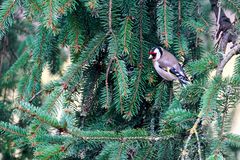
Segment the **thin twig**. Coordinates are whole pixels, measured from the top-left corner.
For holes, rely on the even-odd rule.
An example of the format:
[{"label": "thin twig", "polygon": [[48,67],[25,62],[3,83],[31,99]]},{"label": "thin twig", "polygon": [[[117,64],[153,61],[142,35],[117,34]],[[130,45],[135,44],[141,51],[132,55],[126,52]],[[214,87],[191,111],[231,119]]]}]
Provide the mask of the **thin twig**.
[{"label": "thin twig", "polygon": [[115,135],[111,136],[84,136],[80,134],[76,133],[70,131],[70,132],[68,131],[69,134],[73,135],[78,138],[82,139],[86,141],[87,140],[103,140],[118,141],[122,142],[131,141],[152,141],[150,142],[162,141],[170,139],[170,138],[174,138],[174,136],[163,137],[155,136],[141,136],[137,137],[139,136],[127,137],[122,136],[120,137],[116,137]]},{"label": "thin twig", "polygon": [[203,112],[200,112],[197,119],[194,124],[192,128],[190,129],[190,133],[185,143],[184,148],[182,151],[181,156],[181,160],[184,160],[185,158],[188,154],[187,148],[193,134],[196,132],[198,125],[199,124],[203,114],[201,113]]},{"label": "thin twig", "polygon": [[143,25],[142,27],[143,23],[143,0],[140,0],[140,13],[139,28],[139,33],[140,47],[140,62],[139,66],[141,70],[143,66],[142,67],[143,59],[143,29],[142,31],[143,27],[142,29]]},{"label": "thin twig", "polygon": [[109,13],[108,17],[109,21],[109,32],[112,33],[112,0],[109,0]]},{"label": "thin twig", "polygon": [[167,7],[166,0],[164,0],[163,4],[164,2],[164,31],[165,39],[164,43],[167,49],[169,47],[168,40],[167,26],[167,14],[166,16],[167,12],[166,14]]},{"label": "thin twig", "polygon": [[106,98],[107,106],[105,107],[108,107],[109,106],[108,101],[109,97],[108,92],[108,77],[111,65],[114,59],[113,57],[112,57],[109,62],[108,65],[106,72],[106,78],[105,82],[106,86],[106,94],[107,94]]},{"label": "thin twig", "polygon": [[198,134],[198,133],[195,129],[195,134],[197,141],[198,148],[199,160],[202,160],[201,151],[201,146]]},{"label": "thin twig", "polygon": [[43,89],[39,91],[34,95],[32,97],[29,101],[30,104],[38,95],[40,95],[43,91]]},{"label": "thin twig", "polygon": [[[178,27],[180,27],[181,23],[181,0],[178,0]],[[179,30],[180,32],[180,29]]]}]

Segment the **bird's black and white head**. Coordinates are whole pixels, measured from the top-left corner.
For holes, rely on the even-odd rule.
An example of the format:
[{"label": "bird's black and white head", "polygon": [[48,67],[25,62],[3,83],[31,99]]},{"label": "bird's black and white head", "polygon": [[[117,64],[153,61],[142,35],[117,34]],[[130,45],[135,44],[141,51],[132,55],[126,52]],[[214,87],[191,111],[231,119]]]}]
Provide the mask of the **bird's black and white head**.
[{"label": "bird's black and white head", "polygon": [[153,47],[149,52],[149,56],[150,54],[149,59],[152,59],[154,61],[158,60],[161,56],[163,52],[162,48],[160,47]]}]

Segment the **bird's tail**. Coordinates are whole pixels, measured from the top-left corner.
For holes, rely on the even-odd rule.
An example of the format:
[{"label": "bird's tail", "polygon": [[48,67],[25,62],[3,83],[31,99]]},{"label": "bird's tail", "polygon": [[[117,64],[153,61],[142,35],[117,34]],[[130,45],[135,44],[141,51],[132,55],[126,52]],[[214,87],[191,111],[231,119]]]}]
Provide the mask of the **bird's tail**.
[{"label": "bird's tail", "polygon": [[182,70],[182,73],[178,72],[176,69],[172,68],[170,70],[171,74],[172,73],[177,77],[181,85],[184,86],[190,84],[191,84],[191,82]]},{"label": "bird's tail", "polygon": [[179,81],[182,86],[184,86],[188,85],[192,83],[188,78],[189,77],[185,77],[180,75],[181,76],[177,76]]}]

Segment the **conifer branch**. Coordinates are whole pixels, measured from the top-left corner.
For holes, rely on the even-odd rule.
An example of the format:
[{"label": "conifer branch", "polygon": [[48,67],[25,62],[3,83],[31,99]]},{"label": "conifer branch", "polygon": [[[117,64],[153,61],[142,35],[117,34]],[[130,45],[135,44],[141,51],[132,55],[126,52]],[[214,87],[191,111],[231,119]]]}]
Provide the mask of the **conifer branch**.
[{"label": "conifer branch", "polygon": [[40,121],[41,122],[45,123],[58,129],[66,129],[61,125],[60,125],[56,119],[54,119],[48,114],[42,111],[38,108],[35,107],[30,104],[20,101],[17,107],[17,109],[18,109],[24,112],[25,112],[33,117],[34,117]]},{"label": "conifer branch", "polygon": [[128,41],[128,36],[132,36],[130,35],[133,33],[129,32],[129,27],[128,27],[130,23],[131,26],[131,19],[129,15],[128,17],[127,15],[126,20],[124,24],[124,31],[123,44],[124,52],[129,53],[128,44],[127,45]]},{"label": "conifer branch", "polygon": [[109,25],[109,31],[111,35],[112,31],[112,0],[109,0],[109,6],[108,17],[109,21],[108,19]]},{"label": "conifer branch", "polygon": [[75,34],[75,37],[74,42],[76,44],[72,47],[75,49],[75,53],[79,52],[81,47],[80,46],[78,43],[79,35],[79,30],[77,30]]},{"label": "conifer branch", "polygon": [[103,36],[99,37],[96,37],[100,39],[97,43],[98,44],[95,44],[93,48],[92,48],[87,52],[87,56],[83,58],[85,59],[82,60],[81,58],[81,62],[80,60],[76,65],[74,65],[73,73],[72,71],[71,75],[68,75],[66,71],[66,75],[65,76],[67,77],[63,77],[63,81],[67,84],[70,82],[83,66],[87,64],[90,58],[91,58],[98,48],[103,42],[107,37],[109,34],[109,32],[107,33]]},{"label": "conifer branch", "polygon": [[190,141],[193,134],[197,132],[198,124],[200,123],[202,116],[202,111],[201,111],[198,116],[198,117],[193,126],[190,130],[189,136],[188,137],[185,143],[183,150],[181,152],[181,160],[185,160],[185,159],[188,155],[188,145]]},{"label": "conifer branch", "polygon": [[38,5],[35,1],[34,3],[34,0],[28,0],[29,2],[29,3],[33,4],[34,8],[40,12],[42,12],[42,10]]},{"label": "conifer branch", "polygon": [[93,131],[84,131],[74,127],[70,129],[66,132],[68,133],[74,137],[84,140],[98,140],[102,141],[106,140],[113,141],[125,142],[130,141],[147,141],[151,142],[168,140],[172,138],[174,138],[175,137],[171,135],[167,135],[149,136],[148,133],[144,130],[138,130],[134,129],[130,130],[124,130],[120,132],[110,131],[99,131],[101,130]]},{"label": "conifer branch", "polygon": [[[124,75],[125,75],[123,70],[122,69],[121,65],[118,58],[116,57],[115,56],[116,63],[118,67],[120,74],[121,72],[120,76],[121,74],[121,81],[124,82],[124,86],[120,86],[118,87],[123,87],[124,89],[124,93],[123,91],[125,97],[127,94],[127,88],[126,90],[127,86],[127,83],[124,81],[126,81]],[[116,71],[117,73],[118,71],[118,70]]]},{"label": "conifer branch", "polygon": [[163,4],[164,6],[164,35],[165,37],[164,44],[166,47],[167,49],[169,47],[168,40],[167,24],[167,14],[166,16],[167,12],[166,14],[167,7],[166,0],[164,0]]},{"label": "conifer branch", "polygon": [[62,46],[63,48],[65,46],[68,38],[69,32],[66,32],[63,39],[61,43],[60,43]]},{"label": "conifer branch", "polygon": [[13,13],[16,7],[17,1],[18,0],[5,0],[7,1],[3,1],[0,7],[0,41],[4,35],[5,35],[9,28],[14,22],[14,18]]},{"label": "conifer branch", "polygon": [[145,158],[144,156],[143,160],[146,160],[149,155],[150,152],[153,147],[153,145],[151,143],[150,146],[147,150],[145,154]]},{"label": "conifer branch", "polygon": [[49,0],[49,15],[47,16],[49,16],[48,20],[48,24],[50,27],[51,29],[53,26],[52,22],[53,24],[53,17],[52,19],[53,15],[53,7],[52,9],[53,5],[52,7],[53,3],[52,5],[52,0]]},{"label": "conifer branch", "polygon": [[[86,141],[89,140],[95,140],[106,141],[104,140],[115,141],[123,142],[132,141],[146,141],[153,142],[167,140],[175,137],[171,136],[161,137],[159,136],[142,136],[138,135],[134,136],[125,136],[121,134],[115,132],[109,131],[98,131],[98,134],[100,135],[94,135],[88,134],[90,135],[84,135],[89,133],[87,132],[91,132],[89,131],[81,131],[77,129],[75,130],[76,129],[67,132],[72,135],[74,135],[73,136],[81,139]],[[91,133],[94,134],[94,133],[95,132]]]},{"label": "conifer branch", "polygon": [[161,141],[166,140],[170,138],[174,138],[172,137],[168,137],[164,138],[166,137],[151,136],[148,136],[144,137],[146,136],[140,137],[142,136],[138,137],[139,136],[133,137],[123,137],[125,136],[121,137],[105,137],[101,136],[97,137],[85,136],[81,136],[83,137],[78,137],[84,140],[103,140],[118,141],[122,142],[131,141],[151,141],[149,142],[154,141]]},{"label": "conifer branch", "polygon": [[216,98],[219,90],[220,84],[220,78],[218,77],[215,78],[217,79],[214,79],[209,87],[209,89],[205,91],[205,93],[202,98],[202,106],[201,110],[198,115],[198,117],[193,126],[190,130],[189,136],[188,137],[186,141],[183,149],[181,153],[181,160],[185,160],[188,155],[188,149],[187,151],[188,145],[189,143],[193,134],[197,132],[197,129],[200,122],[203,117],[205,116],[205,117],[209,115],[212,108],[212,107],[216,107],[213,103],[212,101],[216,101]]},{"label": "conifer branch", "polygon": [[107,105],[106,103],[107,107],[109,107],[108,101],[109,103],[109,97],[108,84],[108,79],[110,68],[114,59],[116,58],[114,57],[112,57],[109,62],[108,65],[106,72],[106,78],[105,82],[106,88],[106,99]]},{"label": "conifer branch", "polygon": [[65,10],[70,7],[71,7],[71,3],[73,3],[73,0],[69,0],[67,1],[62,5],[64,6],[59,7],[57,10],[62,14],[64,14],[66,11]]},{"label": "conifer branch", "polygon": [[178,27],[180,27],[181,23],[181,0],[178,0]]},{"label": "conifer branch", "polygon": [[121,156],[123,149],[124,143],[123,141],[120,145],[117,158],[115,159],[117,160],[121,160]]},{"label": "conifer branch", "polygon": [[26,137],[27,137],[27,133],[21,128],[17,126],[10,124],[8,124],[4,122],[0,122],[0,130],[13,134],[17,136]]},{"label": "conifer branch", "polygon": [[140,5],[139,3],[140,7],[140,11],[139,26],[139,33],[140,47],[140,60],[139,67],[141,71],[143,67],[143,65],[142,67],[143,63],[143,2],[144,4],[143,0],[140,0]]},{"label": "conifer branch", "polygon": [[137,79],[134,85],[134,92],[132,97],[131,100],[129,107],[129,111],[127,113],[127,117],[131,117],[132,115],[132,113],[131,113],[134,106],[134,104],[136,101],[139,90],[141,78],[142,78],[143,61],[143,29],[142,31],[143,23],[142,25],[143,21],[143,0],[140,0],[139,5],[140,5],[139,22],[139,32],[140,48],[140,58],[138,66],[139,70],[138,69],[138,74]]},{"label": "conifer branch", "polygon": [[12,0],[14,1],[12,2],[7,10],[3,16],[0,20],[0,29],[3,30],[4,30],[3,27],[3,25],[6,20],[11,13],[11,11],[14,6],[16,2],[16,0]]}]

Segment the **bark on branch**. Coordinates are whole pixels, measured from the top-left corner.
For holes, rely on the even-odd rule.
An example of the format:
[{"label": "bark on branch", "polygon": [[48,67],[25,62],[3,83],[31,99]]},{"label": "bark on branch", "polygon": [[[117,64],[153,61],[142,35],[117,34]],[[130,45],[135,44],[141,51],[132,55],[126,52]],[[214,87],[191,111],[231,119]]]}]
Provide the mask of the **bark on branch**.
[{"label": "bark on branch", "polygon": [[[240,44],[236,44],[238,37],[238,35],[234,26],[226,15],[221,7],[221,3],[219,3],[219,0],[210,0],[211,6],[215,14],[217,22],[219,26],[216,36],[216,39],[218,39],[221,32],[222,33],[219,42],[219,51],[223,53],[225,53],[226,49],[228,43],[232,42],[233,43],[233,47],[231,51],[227,53],[222,56],[222,54],[220,54],[220,61],[218,65],[216,75],[217,75],[221,76],[224,68],[226,64],[233,56],[239,52],[239,48]],[[219,11],[220,9],[220,13]]]},{"label": "bark on branch", "polygon": [[[236,43],[238,36],[236,32],[236,30],[234,26],[231,22],[230,20],[225,14],[222,8],[220,6],[222,5],[217,1],[219,0],[210,0],[211,6],[213,11],[214,11],[216,18],[216,20],[219,26],[216,36],[216,39],[218,39],[220,35],[221,32],[222,34],[220,38],[220,46],[219,48],[221,52],[225,53],[226,48],[227,44],[228,43],[232,42],[234,44]],[[220,14],[219,16],[219,9],[221,9]],[[219,23],[218,21],[219,18]]]},{"label": "bark on branch", "polygon": [[216,75],[221,75],[225,66],[230,59],[235,55],[240,53],[240,44],[237,45],[229,51],[223,59],[222,59],[217,68]]}]

